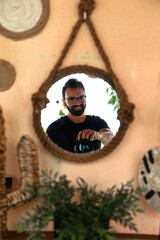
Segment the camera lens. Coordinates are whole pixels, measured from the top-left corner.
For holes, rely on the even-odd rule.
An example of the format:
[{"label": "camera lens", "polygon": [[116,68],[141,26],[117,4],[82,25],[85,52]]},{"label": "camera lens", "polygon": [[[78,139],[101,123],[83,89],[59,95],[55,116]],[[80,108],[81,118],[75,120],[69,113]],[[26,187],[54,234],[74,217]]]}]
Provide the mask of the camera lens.
[{"label": "camera lens", "polygon": [[79,153],[86,153],[97,150],[101,148],[101,142],[98,140],[91,141],[88,139],[82,139],[78,141],[74,148],[74,152]]},{"label": "camera lens", "polygon": [[93,151],[93,146],[91,141],[87,139],[81,139],[76,145],[74,149],[75,152],[80,153],[85,153]]},{"label": "camera lens", "polygon": [[81,153],[82,152],[89,152],[93,150],[92,143],[91,141],[87,139],[84,139],[80,141],[78,146]]}]

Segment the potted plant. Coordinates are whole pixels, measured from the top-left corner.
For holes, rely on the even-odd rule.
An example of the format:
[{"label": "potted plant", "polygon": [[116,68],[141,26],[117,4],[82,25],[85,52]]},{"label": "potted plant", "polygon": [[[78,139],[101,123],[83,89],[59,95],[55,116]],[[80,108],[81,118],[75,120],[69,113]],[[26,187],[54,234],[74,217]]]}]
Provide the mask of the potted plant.
[{"label": "potted plant", "polygon": [[76,185],[72,184],[67,178],[66,175],[59,176],[57,172],[54,176],[52,172],[42,171],[41,178],[42,179],[41,183],[29,187],[29,190],[32,194],[35,201],[39,200],[32,209],[32,212],[26,211],[27,217],[19,217],[21,218],[14,227],[17,228],[19,233],[24,232],[28,233],[28,239],[32,239],[37,240],[42,238],[44,234],[43,230],[45,229],[50,221],[54,221],[55,225],[55,234],[54,239],[59,240],[99,240],[112,239],[112,235],[109,223],[110,220],[120,222],[123,226],[136,231],[137,233],[137,229],[133,219],[137,212],[143,212],[143,210],[138,207],[140,199],[139,197],[143,190],[142,188],[138,187],[134,189],[133,184],[133,180],[129,181],[125,184],[121,184],[119,189],[115,185],[105,191],[97,191],[96,186],[90,187],[85,180],[79,177]]}]

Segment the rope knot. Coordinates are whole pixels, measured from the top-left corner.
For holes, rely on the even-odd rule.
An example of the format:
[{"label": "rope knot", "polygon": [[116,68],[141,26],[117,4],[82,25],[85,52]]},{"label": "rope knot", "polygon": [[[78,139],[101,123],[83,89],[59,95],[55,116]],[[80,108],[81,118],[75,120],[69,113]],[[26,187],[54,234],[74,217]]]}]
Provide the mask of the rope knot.
[{"label": "rope knot", "polygon": [[94,0],[81,0],[78,7],[79,11],[79,16],[83,18],[85,12],[86,13],[88,17],[92,12],[95,6],[95,4]]},{"label": "rope knot", "polygon": [[49,101],[45,95],[43,93],[39,92],[35,94],[33,94],[32,99],[33,104],[36,110],[40,110],[46,107],[46,104],[50,102]]},{"label": "rope knot", "polygon": [[121,122],[125,124],[127,124],[133,121],[134,117],[133,114],[133,110],[135,106],[133,105],[135,104],[130,103],[130,104],[126,106],[127,105],[122,105],[118,111],[118,117],[120,121]]}]

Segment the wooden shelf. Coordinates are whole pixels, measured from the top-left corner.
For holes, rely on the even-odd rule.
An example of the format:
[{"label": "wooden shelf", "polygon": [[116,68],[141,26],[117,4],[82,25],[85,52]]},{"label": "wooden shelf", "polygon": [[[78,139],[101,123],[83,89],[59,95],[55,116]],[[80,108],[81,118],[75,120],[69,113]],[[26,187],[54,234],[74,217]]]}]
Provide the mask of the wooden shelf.
[{"label": "wooden shelf", "polygon": [[[121,239],[128,240],[160,240],[160,236],[156,235],[152,235],[136,234],[129,234],[117,233],[116,235],[118,240],[123,240]],[[23,240],[27,239],[27,235],[25,233],[19,234],[16,233],[16,231],[8,231],[7,235],[7,239],[10,240]],[[53,232],[46,232],[46,238],[43,240],[51,240],[55,239],[53,237],[53,235],[54,237]]]}]

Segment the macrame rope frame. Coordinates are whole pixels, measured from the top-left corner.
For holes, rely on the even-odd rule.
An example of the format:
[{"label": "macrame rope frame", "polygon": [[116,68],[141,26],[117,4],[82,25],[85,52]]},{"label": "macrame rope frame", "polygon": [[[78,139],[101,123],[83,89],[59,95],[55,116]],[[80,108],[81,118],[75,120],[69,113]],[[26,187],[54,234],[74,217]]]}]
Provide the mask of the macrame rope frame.
[{"label": "macrame rope frame", "polygon": [[[95,6],[94,0],[81,0],[78,6],[79,16],[78,20],[74,26],[68,40],[65,45],[58,60],[53,69],[44,83],[43,83],[38,92],[32,95],[33,113],[33,124],[35,131],[44,147],[54,155],[59,158],[71,161],[78,162],[89,162],[107,155],[115,149],[122,140],[129,125],[134,119],[133,114],[134,105],[128,101],[128,97],[125,91],[121,85],[118,78],[112,69],[111,64],[108,57],[105,52],[99,39],[97,35],[94,27],[90,19],[90,15],[93,10]],[[82,73],[82,72],[102,78],[106,81],[114,88],[117,93],[120,100],[120,108],[118,111],[118,118],[121,122],[120,127],[115,137],[104,147],[100,150],[91,153],[79,154],[74,154],[67,151],[63,150],[55,144],[47,137],[42,128],[41,123],[41,110],[46,107],[46,105],[49,101],[46,96],[48,89],[57,81],[61,78],[69,74],[74,73]],[[107,72],[103,71],[100,69],[86,65],[75,65],[59,70],[67,53],[75,39],[81,26],[83,23],[87,24],[89,30],[94,42],[105,65]]]},{"label": "macrame rope frame", "polygon": [[40,17],[35,26],[25,31],[21,32],[15,32],[7,29],[0,24],[0,33],[7,37],[12,39],[15,40],[21,40],[32,37],[36,35],[41,32],[44,27],[46,24],[49,18],[50,12],[50,5],[49,0],[41,0],[42,6],[42,13]]}]

